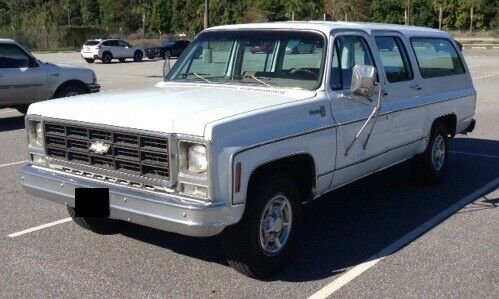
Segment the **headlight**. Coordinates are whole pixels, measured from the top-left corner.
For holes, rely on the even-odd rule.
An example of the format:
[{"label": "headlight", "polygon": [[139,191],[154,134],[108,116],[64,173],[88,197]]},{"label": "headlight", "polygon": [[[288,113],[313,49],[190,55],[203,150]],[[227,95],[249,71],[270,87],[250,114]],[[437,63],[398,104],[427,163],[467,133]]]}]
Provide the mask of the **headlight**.
[{"label": "headlight", "polygon": [[38,147],[42,147],[43,139],[43,132],[42,123],[38,121],[30,121],[29,124],[29,132],[28,130],[29,143],[31,146]]},{"label": "headlight", "polygon": [[187,169],[192,172],[197,173],[203,173],[207,170],[207,166],[208,162],[207,161],[206,148],[204,145],[196,144],[195,145],[191,145],[188,149],[187,162]]}]

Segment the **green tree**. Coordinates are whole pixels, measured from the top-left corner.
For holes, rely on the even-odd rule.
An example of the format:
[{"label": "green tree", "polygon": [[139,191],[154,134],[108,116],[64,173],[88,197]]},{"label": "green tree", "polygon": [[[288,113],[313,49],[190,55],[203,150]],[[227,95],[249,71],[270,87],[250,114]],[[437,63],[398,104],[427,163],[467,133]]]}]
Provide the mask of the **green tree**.
[{"label": "green tree", "polygon": [[372,21],[377,22],[385,23],[402,24],[404,23],[404,19],[405,1],[393,0],[372,0],[371,5],[371,17]]}]

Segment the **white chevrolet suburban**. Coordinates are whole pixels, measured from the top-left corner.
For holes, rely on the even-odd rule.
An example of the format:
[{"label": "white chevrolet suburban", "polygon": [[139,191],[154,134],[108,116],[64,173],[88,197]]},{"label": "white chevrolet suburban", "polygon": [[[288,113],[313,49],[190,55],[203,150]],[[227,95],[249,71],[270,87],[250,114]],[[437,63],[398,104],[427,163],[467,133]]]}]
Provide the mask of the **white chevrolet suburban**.
[{"label": "white chevrolet suburban", "polygon": [[83,94],[100,92],[100,88],[95,74],[92,70],[80,67],[67,65],[60,65],[43,62],[38,60],[19,44],[13,40],[7,39],[0,39],[0,108],[15,108],[23,114],[27,112],[29,104],[53,98],[59,98]]},{"label": "white chevrolet suburban", "polygon": [[[448,33],[427,28],[361,23],[309,22],[283,22],[279,23],[223,26],[204,30],[187,49],[162,82],[150,90],[113,95],[84,96],[74,100],[54,100],[32,105],[27,116],[30,161],[22,170],[22,184],[31,194],[65,204],[76,224],[99,233],[110,233],[118,227],[122,220],[185,235],[202,237],[220,234],[228,263],[243,274],[258,278],[268,277],[284,265],[299,237],[302,218],[302,204],[346,184],[411,158],[421,181],[436,184],[444,175],[447,167],[450,141],[453,136],[473,130],[476,93],[466,64],[455,42]],[[288,44],[301,46],[290,52]]]}]

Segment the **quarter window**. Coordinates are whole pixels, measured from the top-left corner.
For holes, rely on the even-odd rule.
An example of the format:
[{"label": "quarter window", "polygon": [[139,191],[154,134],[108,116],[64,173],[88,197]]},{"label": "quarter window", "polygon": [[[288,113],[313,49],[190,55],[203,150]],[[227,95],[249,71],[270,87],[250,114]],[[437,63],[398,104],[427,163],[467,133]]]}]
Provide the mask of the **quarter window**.
[{"label": "quarter window", "polygon": [[465,71],[461,60],[454,46],[448,39],[434,38],[413,38],[411,41],[413,49],[418,61],[420,71],[423,78],[427,78],[456,75],[465,73]]},{"label": "quarter window", "polygon": [[390,83],[412,80],[413,76],[412,72],[405,48],[400,38],[396,37],[382,36],[375,38],[376,42],[379,52],[382,64],[387,78]]},{"label": "quarter window", "polygon": [[333,90],[349,89],[351,84],[352,74],[352,70],[355,65],[367,65],[374,66],[373,60],[367,44],[363,38],[359,36],[340,36],[335,38],[335,39],[331,77],[331,86]]},{"label": "quarter window", "polygon": [[25,52],[15,45],[7,44],[3,44],[5,45],[0,45],[0,68],[29,68],[31,59],[27,56]]}]

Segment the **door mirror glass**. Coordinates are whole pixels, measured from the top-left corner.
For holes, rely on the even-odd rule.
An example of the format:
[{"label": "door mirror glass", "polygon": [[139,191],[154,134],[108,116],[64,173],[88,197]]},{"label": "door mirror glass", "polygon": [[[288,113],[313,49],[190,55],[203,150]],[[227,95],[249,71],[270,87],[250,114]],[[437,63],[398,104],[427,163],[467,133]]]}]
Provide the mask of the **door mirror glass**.
[{"label": "door mirror glass", "polygon": [[375,83],[377,80],[376,72],[376,68],[372,66],[366,65],[355,65],[352,70],[351,92],[358,95],[366,97],[371,97],[374,92]]},{"label": "door mirror glass", "polygon": [[170,60],[171,59],[167,58],[164,60],[163,71],[163,77],[166,77],[169,73],[171,69],[171,65]]}]

